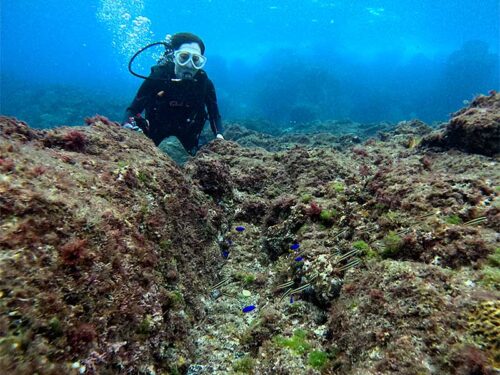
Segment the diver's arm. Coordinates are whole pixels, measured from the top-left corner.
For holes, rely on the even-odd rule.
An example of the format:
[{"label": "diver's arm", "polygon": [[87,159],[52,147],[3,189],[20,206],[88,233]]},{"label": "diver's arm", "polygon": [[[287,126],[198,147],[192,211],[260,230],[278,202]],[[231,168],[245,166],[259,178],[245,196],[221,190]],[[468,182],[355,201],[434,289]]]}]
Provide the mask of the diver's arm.
[{"label": "diver's arm", "polygon": [[[137,93],[132,102],[126,110],[124,118],[122,123],[128,122],[130,117],[134,117],[137,115],[142,113],[146,107],[148,102],[152,96],[155,91],[156,85],[156,80],[152,79],[146,79],[141,85]],[[150,77],[156,76],[155,67],[152,67]]]},{"label": "diver's arm", "polygon": [[208,111],[208,115],[211,128],[215,136],[222,135],[223,131],[223,127],[218,107],[216,94],[214,85],[210,79],[208,79],[207,86],[207,93],[205,101],[206,106]]},{"label": "diver's arm", "polygon": [[150,97],[150,82],[147,80],[142,83],[142,84],[132,102],[126,110],[123,122],[124,123],[128,122],[130,117],[133,117],[143,112]]}]

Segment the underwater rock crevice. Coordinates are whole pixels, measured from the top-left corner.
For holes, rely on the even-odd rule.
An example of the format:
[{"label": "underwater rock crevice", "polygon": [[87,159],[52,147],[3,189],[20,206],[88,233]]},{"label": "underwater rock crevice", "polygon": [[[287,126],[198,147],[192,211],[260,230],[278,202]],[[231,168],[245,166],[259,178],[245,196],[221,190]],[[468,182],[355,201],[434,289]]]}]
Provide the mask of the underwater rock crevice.
[{"label": "underwater rock crevice", "polygon": [[[499,174],[495,158],[452,151],[434,152],[418,146],[419,138],[430,130],[423,124],[408,121],[378,140],[372,139],[342,148],[298,146],[283,148],[275,137],[263,136],[269,147],[280,151],[244,147],[232,141],[212,141],[181,168],[143,136],[95,118],[88,127],[62,128],[47,132],[33,130],[15,120],[2,118],[0,122],[0,251],[0,328],[5,340],[0,341],[0,365],[13,373],[207,373],[374,374],[385,372],[453,374],[456,366],[469,371],[474,360],[484,374],[498,366],[498,346],[488,327],[495,327],[498,295]],[[85,142],[62,142],[71,130],[83,134]]]}]

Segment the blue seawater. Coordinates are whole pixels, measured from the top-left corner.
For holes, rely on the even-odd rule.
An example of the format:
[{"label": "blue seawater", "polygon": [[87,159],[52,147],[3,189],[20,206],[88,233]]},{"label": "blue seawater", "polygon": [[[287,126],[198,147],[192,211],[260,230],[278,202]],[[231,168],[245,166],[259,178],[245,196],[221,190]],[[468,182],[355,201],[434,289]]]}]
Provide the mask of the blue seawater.
[{"label": "blue seawater", "polygon": [[[142,46],[179,31],[188,31],[198,34],[206,43],[208,60],[205,69],[216,85],[223,119],[262,119],[284,127],[316,120],[347,119],[364,123],[418,118],[427,122],[446,120],[451,112],[456,111],[477,94],[499,89],[500,8],[498,0],[359,0],[355,1],[305,0],[169,0],[44,0],[2,0],[1,5],[1,54],[0,113],[17,117],[34,127],[48,128],[60,125],[82,125],[84,117],[98,113],[119,121],[142,81],[127,72],[128,59]],[[152,48],[137,60],[136,68],[146,74],[162,50]]]}]

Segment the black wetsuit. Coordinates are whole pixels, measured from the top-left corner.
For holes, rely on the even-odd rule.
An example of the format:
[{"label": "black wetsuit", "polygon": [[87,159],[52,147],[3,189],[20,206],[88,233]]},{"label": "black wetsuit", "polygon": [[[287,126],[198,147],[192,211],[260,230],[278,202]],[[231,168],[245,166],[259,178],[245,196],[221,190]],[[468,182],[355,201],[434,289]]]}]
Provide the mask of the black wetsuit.
[{"label": "black wetsuit", "polygon": [[163,139],[169,136],[176,136],[182,144],[186,151],[192,154],[196,153],[200,134],[208,117],[214,136],[222,132],[221,117],[219,113],[214,85],[203,70],[199,70],[192,80],[177,80],[174,71],[174,64],[170,62],[164,65],[152,66],[149,78],[144,81],[130,106],[127,108],[124,122],[128,122],[129,117],[133,117],[145,111],[145,117],[149,122],[149,129],[141,126],[146,135],[152,139],[157,146]]}]

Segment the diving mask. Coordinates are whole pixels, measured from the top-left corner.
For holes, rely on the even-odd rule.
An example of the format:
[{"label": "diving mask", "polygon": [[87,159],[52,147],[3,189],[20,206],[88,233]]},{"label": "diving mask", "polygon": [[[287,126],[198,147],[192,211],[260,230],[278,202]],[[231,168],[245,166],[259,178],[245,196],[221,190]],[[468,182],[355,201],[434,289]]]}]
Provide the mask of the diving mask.
[{"label": "diving mask", "polygon": [[192,66],[196,69],[200,69],[206,64],[207,58],[200,54],[191,52],[184,50],[179,50],[174,53],[174,58],[176,63],[181,66],[186,66],[191,60]]}]

